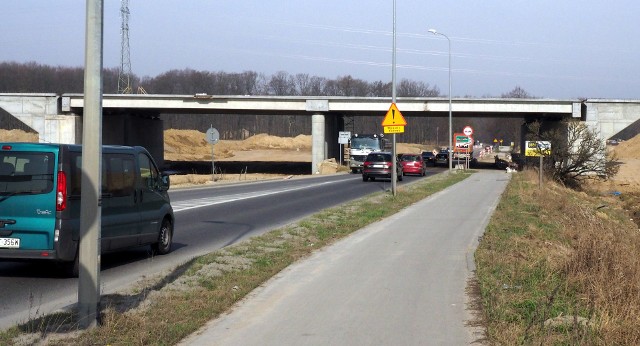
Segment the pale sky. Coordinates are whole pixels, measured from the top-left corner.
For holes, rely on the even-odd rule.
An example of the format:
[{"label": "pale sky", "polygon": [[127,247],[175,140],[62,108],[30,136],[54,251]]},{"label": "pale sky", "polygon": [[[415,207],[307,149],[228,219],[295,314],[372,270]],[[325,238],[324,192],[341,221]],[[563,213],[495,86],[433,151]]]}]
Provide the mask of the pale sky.
[{"label": "pale sky", "polygon": [[[448,95],[448,46],[446,38],[428,33],[432,28],[447,35],[451,41],[453,96],[499,96],[519,86],[534,96],[548,98],[587,98],[640,99],[640,0],[593,1],[553,0],[502,0],[414,1],[396,0],[397,80],[405,78],[438,86],[443,95]],[[236,72],[253,71],[270,75],[282,70],[292,74],[303,73],[332,79],[347,75],[368,81],[392,81],[393,0],[307,0],[303,1],[189,0],[129,0],[129,34],[132,72],[140,77],[153,77],[172,69]],[[0,11],[0,62],[35,62],[48,65],[78,67],[84,65],[85,0],[22,0],[3,1]],[[119,67],[121,46],[120,0],[106,0],[104,10],[104,67]]]}]

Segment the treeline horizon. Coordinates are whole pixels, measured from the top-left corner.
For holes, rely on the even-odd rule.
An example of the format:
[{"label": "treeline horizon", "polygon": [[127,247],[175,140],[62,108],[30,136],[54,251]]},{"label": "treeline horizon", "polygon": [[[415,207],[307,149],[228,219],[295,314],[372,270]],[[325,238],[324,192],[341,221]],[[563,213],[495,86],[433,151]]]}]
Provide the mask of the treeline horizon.
[{"label": "treeline horizon", "polygon": [[[173,69],[153,77],[129,76],[129,90],[151,94],[191,95],[199,93],[214,95],[295,96],[392,97],[392,83],[383,81],[370,82],[347,75],[331,79],[302,73],[292,74],[282,70],[271,75],[250,71],[236,73],[200,71],[187,68],[180,70]],[[192,129],[204,132],[211,126],[219,130],[222,139],[243,139],[259,133],[290,137],[311,132],[311,120],[308,115],[290,116],[198,114],[162,114],[165,129]],[[0,62],[0,93],[83,93],[84,67],[49,66],[35,63]],[[408,124],[405,128],[405,134],[398,134],[398,141],[406,142],[444,145],[448,143],[448,119],[431,117],[412,117],[407,119]],[[475,134],[512,141],[519,138],[521,119],[469,118],[453,118],[454,133],[468,125],[473,127]],[[401,97],[443,97],[438,86],[402,78],[396,85],[396,96]],[[344,118],[345,130],[360,133],[382,133],[381,116],[363,116]],[[115,94],[118,90],[119,68],[103,68],[103,94]],[[514,89],[499,97],[530,98],[529,94],[517,85]]]}]

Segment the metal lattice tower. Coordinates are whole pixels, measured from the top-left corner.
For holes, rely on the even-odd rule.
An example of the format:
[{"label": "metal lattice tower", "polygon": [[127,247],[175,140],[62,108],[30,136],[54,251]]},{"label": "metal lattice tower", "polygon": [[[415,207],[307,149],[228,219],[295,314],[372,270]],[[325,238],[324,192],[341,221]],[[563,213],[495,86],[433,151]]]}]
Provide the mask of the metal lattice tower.
[{"label": "metal lattice tower", "polygon": [[128,94],[132,93],[131,80],[131,67],[130,56],[129,33],[129,7],[128,9],[129,0],[121,0],[121,7],[120,11],[121,17],[121,52],[120,67],[118,81],[118,86],[117,94]]}]

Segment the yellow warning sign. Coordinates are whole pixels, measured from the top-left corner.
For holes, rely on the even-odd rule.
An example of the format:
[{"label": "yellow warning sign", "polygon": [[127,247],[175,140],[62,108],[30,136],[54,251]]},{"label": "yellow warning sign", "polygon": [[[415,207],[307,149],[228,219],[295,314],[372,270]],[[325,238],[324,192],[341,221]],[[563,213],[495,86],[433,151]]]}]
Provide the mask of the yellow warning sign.
[{"label": "yellow warning sign", "polygon": [[397,126],[401,126],[403,127],[407,125],[406,121],[398,109],[395,103],[392,103],[382,123],[382,127],[392,126],[396,127]]},{"label": "yellow warning sign", "polygon": [[383,131],[384,129],[384,133],[388,134],[389,133],[404,133],[404,126],[384,126]]}]

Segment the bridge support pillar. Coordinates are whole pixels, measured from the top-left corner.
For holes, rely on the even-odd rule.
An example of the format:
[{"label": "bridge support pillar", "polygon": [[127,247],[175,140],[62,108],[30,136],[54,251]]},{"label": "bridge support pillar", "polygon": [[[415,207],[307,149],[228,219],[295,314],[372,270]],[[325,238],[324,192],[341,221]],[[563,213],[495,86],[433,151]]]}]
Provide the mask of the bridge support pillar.
[{"label": "bridge support pillar", "polygon": [[343,121],[341,116],[335,113],[326,113],[325,116],[325,159],[330,159],[332,158],[336,160],[336,163],[340,164],[340,159],[341,155],[340,151],[341,147],[338,141],[339,131],[341,131],[344,127]]},{"label": "bridge support pillar", "polygon": [[326,144],[325,135],[325,118],[324,114],[320,113],[316,113],[312,115],[312,127],[311,131],[312,139],[312,165],[311,170],[312,174],[316,174],[319,170],[319,165],[325,158],[325,148]]},{"label": "bridge support pillar", "polygon": [[161,166],[164,164],[164,154],[163,125],[162,120],[155,116],[141,115],[123,113],[119,114],[108,114],[103,116],[103,144],[108,145],[120,145],[135,146],[137,145],[145,147],[153,157],[157,164]]}]

